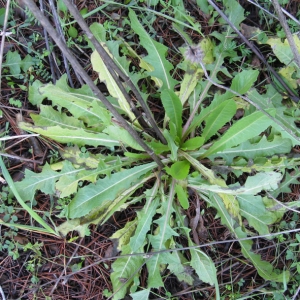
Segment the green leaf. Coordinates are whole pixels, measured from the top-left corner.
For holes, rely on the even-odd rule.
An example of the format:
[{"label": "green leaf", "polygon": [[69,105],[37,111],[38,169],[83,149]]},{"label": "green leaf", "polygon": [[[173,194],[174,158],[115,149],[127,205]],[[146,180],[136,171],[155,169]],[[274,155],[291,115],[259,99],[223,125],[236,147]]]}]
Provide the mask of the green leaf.
[{"label": "green leaf", "polygon": [[39,80],[35,80],[30,86],[29,84],[29,89],[28,98],[31,104],[38,106],[42,103],[43,99],[45,99],[46,95],[41,94],[39,90],[43,85]]},{"label": "green leaf", "polygon": [[31,118],[32,118],[35,124],[35,126],[45,127],[50,126],[56,126],[56,125],[64,128],[75,129],[81,128],[85,129],[84,123],[76,118],[68,116],[66,113],[62,113],[55,110],[50,106],[48,105],[40,105],[40,114],[30,114]]},{"label": "green leaf", "polygon": [[254,159],[254,158],[271,156],[277,154],[290,153],[292,146],[290,139],[283,138],[276,136],[274,137],[273,141],[268,141],[264,135],[258,143],[254,144],[248,141],[246,141],[238,146],[233,148],[228,149],[215,153],[217,154],[210,155],[210,159],[214,159],[216,157],[221,157],[225,159],[228,164],[231,164],[235,157],[243,157],[249,159]]},{"label": "green leaf", "polygon": [[163,144],[162,143],[155,140],[148,142],[145,143],[154,151],[154,153],[158,155],[163,153],[164,152],[168,152],[171,145],[167,145]]},{"label": "green leaf", "polygon": [[168,145],[169,151],[171,151],[171,159],[172,161],[176,161],[177,159],[177,152],[179,148],[175,143],[175,142],[170,133],[165,129],[163,133],[165,138],[166,138]]},{"label": "green leaf", "polygon": [[28,53],[22,61],[21,64],[21,69],[25,72],[27,72],[31,66],[33,66],[35,63],[36,59],[32,58]]},{"label": "green leaf", "polygon": [[174,90],[174,87],[177,83],[177,81],[171,77],[170,72],[173,68],[173,65],[166,59],[166,55],[168,48],[162,44],[159,43],[152,39],[144,28],[138,20],[136,15],[133,10],[129,9],[129,17],[131,22],[131,26],[134,31],[139,35],[140,40],[140,44],[147,50],[148,54],[144,59],[144,60],[155,68],[152,72],[149,72],[149,75],[161,79],[163,83],[163,89]]},{"label": "green leaf", "polygon": [[190,265],[193,267],[197,274],[200,279],[201,280],[212,285],[218,285],[217,280],[216,270],[215,266],[210,258],[202,251],[198,249],[190,249],[191,257]]},{"label": "green leaf", "polygon": [[163,253],[164,254],[160,254],[154,255],[147,260],[146,262],[148,273],[147,283],[147,287],[148,289],[155,288],[159,288],[164,286],[160,272],[160,265],[165,263],[165,259],[164,259],[166,255]]},{"label": "green leaf", "polygon": [[[15,183],[13,181],[4,163],[1,156],[0,157],[0,167],[3,175],[8,185],[19,203],[23,208],[23,209],[27,211],[31,217],[37,221],[40,225],[44,227],[45,228],[37,228],[32,226],[28,226],[26,229],[34,230],[34,231],[47,233],[48,234],[52,234],[58,236],[58,233],[54,230],[46,223],[44,219],[39,216],[35,211],[31,209],[31,207],[26,204],[20,195],[17,188]],[[10,223],[9,224],[5,223],[0,220],[0,224],[1,223],[9,225]],[[15,227],[22,227],[22,225],[17,226]]]},{"label": "green leaf", "polygon": [[264,172],[266,173],[260,172],[262,173],[258,173],[253,176],[248,176],[245,183],[244,187],[245,191],[243,194],[250,194],[254,195],[262,190],[275,190],[278,186],[278,185],[282,178],[282,174],[278,172]]},{"label": "green leaf", "polygon": [[[135,120],[135,117],[131,110],[130,106],[127,101],[124,95],[120,89],[111,75],[105,63],[100,56],[97,51],[94,51],[91,56],[91,60],[93,67],[94,71],[98,72],[100,81],[105,83],[106,86],[111,96],[117,99],[120,106],[120,107],[132,121]],[[105,45],[102,45],[107,52],[111,57],[111,55]]]},{"label": "green leaf", "polygon": [[60,127],[61,126],[41,127],[35,126],[28,123],[20,122],[19,127],[26,131],[38,133],[51,139],[63,143],[71,143],[75,144],[79,146],[89,145],[94,146],[105,146],[110,147],[119,146],[119,141],[111,138],[107,135],[103,133],[97,133],[89,132],[81,128],[74,130],[69,129]]},{"label": "green leaf", "polygon": [[[139,271],[144,262],[142,256],[138,255],[139,256],[119,257],[112,265],[113,271],[110,276],[113,287],[113,290],[115,293],[113,297],[114,300],[119,300],[123,299],[127,295],[127,291],[134,281],[135,280],[139,283]],[[132,254],[129,244],[122,247],[122,255],[128,254]]]},{"label": "green leaf", "polygon": [[[242,248],[242,252],[245,257],[251,260],[251,261],[257,270],[260,276],[264,278],[265,280],[269,280],[278,282],[289,281],[289,272],[287,271],[281,273],[274,271],[273,267],[269,262],[261,260],[260,255],[256,254],[251,251],[253,242],[250,240],[239,241]],[[247,234],[243,230],[229,214],[226,209],[220,197],[216,193],[211,193],[209,196],[210,203],[216,208],[218,212],[218,216],[221,217],[222,224],[226,225],[231,232],[235,234],[236,237],[240,239],[242,238],[246,238]]]},{"label": "green leaf", "polygon": [[184,189],[181,185],[177,184],[176,183],[175,189],[178,199],[183,209],[187,209],[189,208],[188,195],[186,189]]},{"label": "green leaf", "polygon": [[6,9],[3,7],[4,8],[0,8],[0,25],[3,26],[4,25],[4,21]]},{"label": "green leaf", "polygon": [[163,203],[163,208],[165,212],[165,214],[159,218],[160,219],[154,221],[157,225],[158,223],[159,232],[155,235],[148,235],[150,241],[154,249],[157,250],[166,249],[166,244],[167,240],[171,238],[173,236],[178,236],[178,234],[171,228],[170,223],[170,214],[172,210],[173,212],[172,205],[172,204],[169,196],[168,202]]},{"label": "green leaf", "polygon": [[175,251],[171,253],[172,257],[172,261],[168,261],[168,266],[167,268],[176,276],[179,281],[183,281],[189,284],[189,285],[193,285],[194,281],[193,275],[191,273],[191,268],[189,265],[189,263],[180,252],[181,251]]},{"label": "green leaf", "polygon": [[[225,13],[230,21],[235,25],[235,27],[239,28],[239,24],[245,19],[244,14],[244,10],[240,4],[235,0],[225,0],[224,3],[224,7],[225,5],[226,9]],[[219,23],[228,25],[228,27],[230,27],[226,21],[222,19],[220,19]]]},{"label": "green leaf", "polygon": [[87,222],[91,222],[94,224],[104,224],[115,212],[124,210],[130,205],[140,201],[140,197],[133,197],[131,201],[127,201],[137,189],[142,187],[148,181],[155,177],[155,173],[142,178],[129,188],[124,191],[120,195],[107,205],[105,204],[92,210],[85,218]]},{"label": "green leaf", "polygon": [[[233,147],[247,140],[257,136],[263,131],[269,127],[274,122],[270,118],[261,112],[257,111],[250,115],[241,119],[231,126],[229,130],[216,142],[203,154],[202,158],[210,155],[219,151]],[[273,110],[268,112],[273,114]]]},{"label": "green leaf", "polygon": [[[157,198],[156,197],[153,201],[152,198],[156,195],[151,195],[150,200],[152,200],[150,205],[148,206],[145,205],[143,209],[141,211],[137,211],[137,216],[138,224],[134,235],[131,237],[130,242],[130,246],[133,252],[137,252],[138,249],[142,247],[142,246],[145,242],[145,239],[148,232],[149,231],[153,221],[152,219],[156,212],[159,203]],[[147,202],[149,201],[148,199]]]},{"label": "green leaf", "polygon": [[125,190],[129,188],[143,175],[150,171],[157,166],[155,163],[150,163],[143,165],[139,166],[113,174],[109,177],[103,179],[99,179],[96,184],[91,184],[82,188],[79,191],[69,205],[69,218],[75,218],[80,217],[85,215],[95,208],[104,205],[108,202],[113,200]]},{"label": "green leaf", "polygon": [[76,173],[79,171],[74,169],[70,172],[70,163],[65,161],[65,165],[61,172],[56,172],[51,169],[50,165],[46,163],[41,173],[36,173],[31,171],[27,169],[25,171],[25,177],[22,181],[14,183],[21,197],[26,200],[32,200],[36,191],[39,190],[46,194],[51,195],[55,195],[55,183],[61,176],[66,175],[72,175],[72,173]]},{"label": "green leaf", "polygon": [[107,31],[106,30],[102,24],[97,22],[95,22],[91,24],[90,29],[93,35],[97,40],[99,43],[104,42],[106,42],[106,35]]},{"label": "green leaf", "polygon": [[[153,247],[154,251],[166,249],[168,241],[174,236],[178,236],[178,233],[173,230],[170,225],[172,219],[171,215],[174,211],[173,207],[174,195],[175,192],[174,187],[175,183],[173,179],[170,192],[166,200],[162,190],[161,193],[161,200],[162,204],[160,210],[157,212],[161,214],[161,217],[154,222],[158,225],[157,230],[152,235],[148,235],[148,238]],[[158,288],[163,285],[160,273],[160,266],[166,262],[166,256],[171,255],[168,253],[161,253],[152,257],[147,261],[148,277],[148,288]]]},{"label": "green leaf", "polygon": [[137,300],[148,299],[150,294],[150,290],[149,289],[145,289],[134,293],[132,293],[130,295],[132,298],[132,300]]},{"label": "green leaf", "polygon": [[68,10],[66,5],[64,4],[63,0],[58,0],[57,2],[57,6],[59,11],[65,13],[67,13]]},{"label": "green leaf", "polygon": [[17,51],[11,52],[13,51],[8,51],[6,55],[6,60],[4,64],[3,63],[3,67],[8,67],[10,71],[10,74],[14,76],[20,75],[21,69],[21,59],[20,55]]},{"label": "green leaf", "polygon": [[284,180],[283,181],[280,185],[279,188],[272,192],[273,197],[277,197],[280,193],[291,193],[290,185],[293,184],[300,184],[298,180],[299,177],[300,179],[300,172],[299,168],[295,168],[293,172],[290,175],[290,173],[286,171]]},{"label": "green leaf", "polygon": [[70,26],[68,30],[68,35],[73,38],[77,38],[78,34],[78,30],[73,26]]},{"label": "green leaf", "polygon": [[176,127],[178,137],[181,138],[182,126],[182,112],[183,108],[180,100],[177,95],[173,91],[164,89],[166,90],[162,90],[161,97],[162,103],[166,112],[167,116],[169,117],[170,121],[174,123]]},{"label": "green leaf", "polygon": [[187,176],[189,172],[190,166],[189,162],[185,160],[184,161],[180,161],[173,163],[171,167],[165,167],[166,172],[175,179],[180,180],[184,180]]},{"label": "green leaf", "polygon": [[100,106],[103,105],[99,99],[98,101],[90,90],[86,85],[79,89],[72,89],[67,85],[66,80],[66,76],[62,76],[56,83],[56,85],[48,84],[44,87],[39,88],[39,92],[43,93],[43,96],[47,98],[52,101],[52,105],[56,105],[59,107],[63,107],[67,108],[70,113],[76,118],[85,122],[89,126],[97,126],[101,123],[108,124],[110,123],[110,115],[106,108]]},{"label": "green leaf", "polygon": [[274,190],[277,188],[282,176],[279,172],[262,172],[256,174],[253,176],[248,176],[246,182],[244,186],[233,185],[232,187],[227,187],[216,185],[211,184],[211,185],[202,184],[196,185],[189,185],[190,187],[199,191],[210,191],[216,193],[220,193],[230,195],[254,195],[264,190]]},{"label": "green leaf", "polygon": [[243,71],[237,74],[232,81],[231,88],[233,90],[240,94],[244,94],[248,92],[254,83],[256,81],[259,74],[259,71],[257,70],[243,70]]},{"label": "green leaf", "polygon": [[300,134],[298,129],[295,123],[297,118],[291,116],[286,113],[286,107],[282,106],[281,101],[282,103],[282,96],[271,86],[267,86],[268,89],[266,94],[259,94],[256,90],[252,89],[248,94],[248,96],[251,100],[257,104],[263,109],[268,110],[266,109],[276,107],[276,113],[274,117],[282,126],[274,122],[272,123],[272,127],[279,131],[283,138],[289,138],[292,142],[293,146],[300,144]]},{"label": "green leaf", "polygon": [[273,212],[267,211],[262,199],[261,196],[247,195],[238,195],[237,197],[240,207],[240,212],[242,216],[248,220],[250,226],[251,226],[261,235],[265,235],[270,233],[268,226],[272,224],[277,221],[277,217]]},{"label": "green leaf", "polygon": [[144,150],[128,132],[128,131],[123,128],[116,126],[113,125],[106,127],[104,131],[103,132],[108,134],[109,137],[119,141],[126,145],[127,146],[140,151],[144,151]]},{"label": "green leaf", "polygon": [[205,142],[212,136],[217,133],[218,130],[224,125],[232,119],[236,112],[236,105],[234,101],[233,100],[229,100],[224,102],[220,105],[205,118],[205,127],[202,133],[202,137],[204,137],[205,141]]},{"label": "green leaf", "polygon": [[215,96],[212,102],[209,106],[202,109],[199,115],[196,116],[192,122],[192,123],[187,132],[185,135],[186,136],[193,130],[198,126],[200,126],[202,122],[207,120],[208,119],[210,115],[218,114],[219,111],[223,109],[227,106],[231,107],[233,106],[232,102],[235,102],[231,99],[228,100],[218,97]]},{"label": "green leaf", "polygon": [[204,143],[204,138],[202,137],[196,137],[188,140],[182,144],[181,149],[185,151],[188,150],[196,150],[200,148]]}]

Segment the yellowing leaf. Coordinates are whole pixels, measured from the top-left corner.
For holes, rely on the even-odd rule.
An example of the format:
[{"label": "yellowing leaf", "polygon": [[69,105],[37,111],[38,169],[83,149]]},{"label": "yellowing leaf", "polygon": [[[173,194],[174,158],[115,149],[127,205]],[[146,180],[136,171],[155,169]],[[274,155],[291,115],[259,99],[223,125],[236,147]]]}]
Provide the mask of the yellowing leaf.
[{"label": "yellowing leaf", "polygon": [[292,77],[297,70],[295,67],[291,66],[286,66],[288,67],[281,68],[278,73],[283,77],[284,77],[287,82],[292,88],[296,89],[298,85],[297,79]]},{"label": "yellowing leaf", "polygon": [[94,146],[100,146],[100,145],[109,147],[118,146],[120,141],[114,139],[103,133],[97,133],[89,132],[81,128],[76,129],[76,130],[65,128],[58,126],[40,127],[32,125],[28,123],[20,122],[19,127],[30,132],[35,132],[59,142],[64,143],[71,143],[75,144],[79,146],[89,145]]},{"label": "yellowing leaf", "polygon": [[[91,60],[93,67],[93,68],[97,73],[98,71],[100,81],[105,83],[108,90],[111,96],[117,99],[120,106],[126,113],[126,114],[132,121],[135,120],[135,117],[131,110],[129,105],[125,97],[111,75],[105,63],[99,55],[97,51],[94,51],[91,56]],[[108,52],[109,52],[107,48],[106,50]],[[103,46],[106,48],[104,44]]]},{"label": "yellowing leaf", "polygon": [[239,203],[234,195],[231,195],[219,193],[218,195],[221,197],[228,212],[230,213],[232,217],[237,219],[241,225],[241,219],[240,212]]}]

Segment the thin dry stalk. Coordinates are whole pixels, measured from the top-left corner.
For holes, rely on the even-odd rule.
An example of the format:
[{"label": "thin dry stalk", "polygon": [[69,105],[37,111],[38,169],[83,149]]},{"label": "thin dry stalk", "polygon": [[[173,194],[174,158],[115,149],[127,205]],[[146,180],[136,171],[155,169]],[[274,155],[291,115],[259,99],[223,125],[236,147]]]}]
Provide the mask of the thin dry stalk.
[{"label": "thin dry stalk", "polygon": [[164,166],[161,161],[158,157],[146,144],[140,137],[137,132],[133,129],[106,98],[83,68],[67,46],[62,42],[61,38],[57,35],[56,31],[52,26],[46,17],[42,14],[38,8],[32,0],[24,0],[25,5],[26,4],[33,14],[47,30],[50,35],[57,45],[66,56],[72,65],[74,69],[82,78],[85,82],[91,89],[95,95],[106,107],[113,115],[121,125],[124,129],[125,128],[128,132],[137,142],[150,156],[158,165],[159,167],[163,168]]},{"label": "thin dry stalk", "polygon": [[63,0],[65,4],[69,10],[72,14],[74,18],[85,32],[87,36],[94,46],[96,50],[106,64],[111,75],[118,86],[122,93],[125,97],[133,112],[143,128],[150,134],[149,127],[147,123],[143,118],[141,114],[136,108],[116,74],[117,73],[124,81],[130,88],[135,95],[139,103],[143,109],[148,121],[149,121],[154,131],[157,135],[160,140],[163,144],[168,144],[165,138],[162,134],[153,118],[148,106],[142,98],[140,94],[129,77],[125,75],[115,63],[102,46],[93,35],[88,26],[79,12],[75,5],[74,5],[68,0]]},{"label": "thin dry stalk", "polygon": [[5,14],[4,21],[3,29],[1,35],[2,35],[0,51],[0,97],[2,93],[1,85],[2,79],[2,64],[3,58],[4,48],[6,33],[8,19],[10,4],[10,0],[7,0],[6,6],[6,10]]},{"label": "thin dry stalk", "polygon": [[207,0],[209,3],[219,14],[228,24],[238,35],[243,41],[256,55],[266,66],[270,72],[271,72],[281,85],[286,91],[291,99],[295,102],[299,102],[300,99],[299,96],[294,93],[278,74],[271,66],[267,61],[260,51],[244,36],[228,18],[222,11],[215,3],[213,0]]}]

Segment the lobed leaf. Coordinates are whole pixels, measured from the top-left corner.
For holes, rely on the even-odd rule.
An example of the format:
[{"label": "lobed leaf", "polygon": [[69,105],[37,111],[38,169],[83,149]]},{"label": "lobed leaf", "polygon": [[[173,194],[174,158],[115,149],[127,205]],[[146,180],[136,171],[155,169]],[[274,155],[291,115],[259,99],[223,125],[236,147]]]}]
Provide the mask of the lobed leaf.
[{"label": "lobed leaf", "polygon": [[99,123],[110,124],[110,114],[107,109],[103,107],[101,101],[95,98],[95,97],[88,87],[84,86],[80,89],[70,89],[66,83],[66,76],[62,76],[59,81],[56,82],[56,85],[48,84],[44,87],[40,87],[39,90],[42,94],[44,98],[45,97],[52,101],[52,106],[56,105],[59,107],[63,107],[67,108],[70,113],[76,118],[85,122],[89,126],[99,125]]},{"label": "lobed leaf", "polygon": [[299,185],[300,183],[298,180],[300,177],[300,172],[299,168],[295,168],[293,172],[291,174],[287,171],[286,171],[283,182],[279,185],[278,189],[277,189],[271,193],[274,197],[276,197],[281,193],[291,193],[290,185],[292,184],[296,185],[295,184]]},{"label": "lobed leaf", "polygon": [[40,114],[30,114],[31,117],[34,122],[35,126],[45,127],[52,126],[59,126],[63,128],[73,129],[75,130],[79,128],[81,128],[86,129],[84,123],[78,119],[67,115],[66,113],[62,113],[55,110],[52,107],[48,105],[40,105]]},{"label": "lobed leaf", "polygon": [[68,174],[62,175],[58,181],[55,186],[61,198],[69,196],[73,193],[77,192],[79,182],[89,181],[90,182],[95,183],[97,179],[98,175],[103,174],[110,175],[112,171],[117,170],[125,165],[121,162],[118,162],[115,164],[108,165],[103,162],[98,164],[98,168],[90,170],[79,168],[81,169],[76,169],[78,173],[73,173],[72,176]]},{"label": "lobed leaf", "polygon": [[162,44],[159,43],[152,39],[147,32],[139,22],[135,13],[133,10],[129,9],[129,17],[131,22],[131,26],[134,31],[139,35],[140,40],[140,44],[147,50],[148,54],[144,59],[149,64],[155,68],[152,72],[149,72],[149,75],[160,79],[163,83],[163,89],[167,89],[173,91],[174,87],[177,83],[177,81],[171,77],[170,72],[173,68],[173,65],[166,59],[166,55],[168,48]]},{"label": "lobed leaf", "polygon": [[[176,144],[173,138],[169,132],[165,129],[163,133],[165,138],[166,138],[168,145],[168,150],[171,151],[171,156],[170,156],[172,161],[177,161],[177,152],[179,148]],[[161,148],[161,149],[165,148],[165,146],[164,144]]]},{"label": "lobed leaf", "polygon": [[134,235],[131,237],[130,242],[130,246],[133,252],[137,252],[138,249],[142,247],[142,246],[145,242],[145,239],[146,235],[150,229],[151,226],[153,221],[152,219],[154,216],[156,212],[156,210],[159,204],[158,199],[158,198],[153,199],[149,198],[152,200],[150,205],[148,206],[145,205],[141,211],[137,211],[137,216],[138,224]]},{"label": "lobed leaf", "polygon": [[132,185],[143,175],[150,171],[157,166],[155,163],[149,163],[126,170],[112,174],[111,176],[103,179],[99,179],[96,184],[91,184],[80,189],[69,205],[69,218],[77,218],[85,215],[97,207],[104,205],[109,202],[113,200],[124,191]]},{"label": "lobed leaf", "polygon": [[247,195],[238,195],[237,197],[240,207],[240,212],[242,216],[248,220],[250,226],[251,226],[261,235],[265,235],[270,233],[268,226],[274,223],[278,219],[276,214],[266,210],[263,200],[261,196]]},{"label": "lobed leaf", "polygon": [[[25,177],[22,181],[14,183],[21,197],[25,200],[32,200],[34,197],[36,191],[39,190],[46,194],[51,195],[55,195],[56,191],[55,186],[56,182],[63,176],[73,176],[79,172],[80,170],[76,169],[72,166],[70,162],[64,162],[62,170],[58,172],[53,171],[48,163],[45,164],[41,173],[36,173],[31,171],[27,169],[25,171]],[[84,170],[83,167],[81,170]]]},{"label": "lobed leaf", "polygon": [[[174,236],[178,236],[178,233],[173,230],[170,225],[171,219],[171,213],[174,212],[173,206],[174,196],[174,181],[173,179],[172,184],[169,195],[166,200],[164,194],[161,194],[162,200],[161,198],[162,204],[160,210],[158,211],[162,216],[154,222],[158,225],[156,232],[152,235],[148,235],[148,238],[152,246],[155,251],[159,250],[166,249],[166,243]],[[152,257],[147,261],[148,277],[148,288],[157,288],[163,286],[162,279],[160,273],[160,266],[165,263],[167,258],[171,253],[161,253]]]},{"label": "lobed leaf", "polygon": [[190,265],[193,267],[197,274],[200,280],[201,280],[212,285],[218,285],[216,271],[215,265],[213,263],[210,257],[209,257],[202,251],[198,249],[190,249],[191,257]]},{"label": "lobed leaf", "polygon": [[[241,119],[231,126],[229,130],[217,141],[203,154],[202,158],[206,157],[219,151],[233,147],[240,144],[245,141],[254,137],[255,137],[270,126],[274,122],[270,118],[261,112],[257,111],[250,115]],[[273,114],[275,111],[273,110],[268,111]]]},{"label": "lobed leaf", "polygon": [[279,183],[282,178],[281,173],[275,172],[262,172],[256,174],[253,176],[248,176],[244,186],[240,186],[236,184],[231,187],[229,186],[212,184],[210,185],[205,184],[193,185],[189,185],[190,187],[199,191],[207,191],[229,195],[254,195],[264,190],[272,191],[277,189]]},{"label": "lobed leaf", "polygon": [[187,283],[192,286],[194,282],[194,279],[192,274],[191,273],[191,269],[188,265],[189,263],[185,257],[179,252],[181,251],[175,251],[171,253],[172,257],[172,261],[168,262],[168,266],[167,268],[177,277],[179,281],[183,281]]},{"label": "lobed leaf", "polygon": [[274,137],[273,141],[268,141],[264,135],[258,143],[253,144],[249,141],[244,141],[246,142],[240,144],[239,146],[221,151],[209,156],[210,159],[214,159],[216,157],[221,157],[225,159],[228,164],[231,164],[234,158],[240,156],[238,157],[243,157],[249,159],[255,159],[253,158],[272,156],[276,154],[290,153],[292,146],[291,140],[286,138],[282,138],[277,136]]},{"label": "lobed leaf", "polygon": [[[141,267],[144,263],[144,260],[142,256],[138,255],[139,256],[119,257],[112,265],[112,269],[113,271],[110,276],[114,291],[116,291],[113,297],[114,300],[119,300],[124,299],[130,286],[136,281],[135,285],[139,283],[139,271]],[[122,255],[128,254],[132,254],[129,244],[122,247]]]},{"label": "lobed leaf", "polygon": [[[251,260],[251,261],[257,270],[260,276],[264,278],[265,280],[269,280],[273,281],[280,282],[288,281],[289,276],[289,272],[285,271],[280,273],[274,270],[272,265],[266,261],[262,261],[260,255],[256,254],[251,251],[253,242],[250,240],[239,241],[239,242],[242,248],[242,252],[245,257]],[[217,194],[211,193],[209,196],[210,203],[217,209],[218,215],[221,219],[222,223],[239,239],[248,237],[247,235],[243,230],[229,214],[226,209],[221,198]]]},{"label": "lobed leaf", "polygon": [[119,146],[119,141],[114,139],[103,133],[95,133],[85,130],[81,128],[76,129],[72,129],[64,128],[60,126],[56,126],[42,127],[32,125],[28,123],[20,122],[19,127],[26,131],[38,133],[51,139],[63,143],[72,143],[79,146],[89,145],[94,146],[103,146],[110,147]]},{"label": "lobed leaf", "polygon": [[272,127],[273,127],[280,132],[283,138],[287,138],[291,140],[293,146],[300,144],[300,132],[295,123],[298,118],[286,113],[286,107],[282,106],[281,101],[282,103],[282,97],[272,86],[267,86],[267,94],[259,94],[256,90],[252,90],[248,93],[248,97],[254,102],[259,105],[263,109],[274,108],[276,109],[275,118],[282,126],[272,121]]}]

